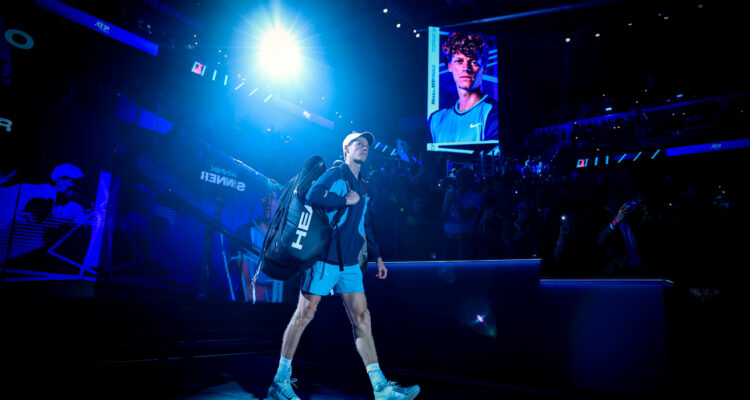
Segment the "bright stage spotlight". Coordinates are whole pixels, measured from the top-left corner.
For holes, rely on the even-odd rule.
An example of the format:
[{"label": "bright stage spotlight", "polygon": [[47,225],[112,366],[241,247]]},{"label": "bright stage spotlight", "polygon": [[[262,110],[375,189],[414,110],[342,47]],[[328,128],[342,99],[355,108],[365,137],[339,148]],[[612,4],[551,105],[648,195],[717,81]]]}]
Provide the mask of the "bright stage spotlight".
[{"label": "bright stage spotlight", "polygon": [[259,62],[264,70],[269,74],[278,77],[285,77],[293,74],[298,71],[301,65],[301,55],[300,48],[295,37],[287,31],[279,27],[275,27],[262,35],[260,43]]}]

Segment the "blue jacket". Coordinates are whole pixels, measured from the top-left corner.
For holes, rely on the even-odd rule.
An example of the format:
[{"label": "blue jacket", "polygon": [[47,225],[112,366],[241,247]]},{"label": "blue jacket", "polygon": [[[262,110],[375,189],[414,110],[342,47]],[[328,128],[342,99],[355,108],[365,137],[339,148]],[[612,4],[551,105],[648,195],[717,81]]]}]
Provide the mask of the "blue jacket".
[{"label": "blue jacket", "polygon": [[[337,226],[340,231],[342,256],[344,266],[357,265],[359,253],[366,239],[368,244],[368,258],[380,258],[379,250],[371,230],[367,209],[369,198],[366,194],[366,186],[365,182],[355,177],[349,167],[345,164],[341,164],[326,171],[315,181],[307,194],[306,200],[311,206],[324,209],[330,221],[340,208],[346,207],[346,210],[339,220]],[[338,235],[335,230],[329,248],[320,260],[332,264],[339,265],[337,245]],[[347,206],[345,197],[350,188],[360,195],[360,201],[352,206]]]}]

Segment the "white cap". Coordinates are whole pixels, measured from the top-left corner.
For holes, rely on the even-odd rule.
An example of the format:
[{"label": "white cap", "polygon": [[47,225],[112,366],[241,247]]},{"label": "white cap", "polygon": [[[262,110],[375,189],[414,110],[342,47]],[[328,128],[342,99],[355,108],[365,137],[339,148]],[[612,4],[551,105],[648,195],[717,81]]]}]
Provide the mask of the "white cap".
[{"label": "white cap", "polygon": [[375,137],[369,132],[352,132],[346,136],[341,144],[341,150],[343,151],[346,146],[350,143],[354,141],[355,139],[363,137],[367,139],[368,145],[372,146],[373,143],[375,143]]},{"label": "white cap", "polygon": [[356,139],[360,137],[365,137],[368,142],[369,146],[372,146],[375,140],[373,134],[369,132],[353,132],[346,136],[342,143],[342,149]]}]

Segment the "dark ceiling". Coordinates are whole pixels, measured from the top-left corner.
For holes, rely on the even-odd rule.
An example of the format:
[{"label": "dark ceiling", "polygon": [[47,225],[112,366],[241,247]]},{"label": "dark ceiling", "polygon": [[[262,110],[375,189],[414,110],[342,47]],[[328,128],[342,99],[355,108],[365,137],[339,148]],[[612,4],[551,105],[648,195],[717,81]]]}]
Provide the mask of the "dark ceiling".
[{"label": "dark ceiling", "polygon": [[[657,102],[679,93],[689,97],[703,97],[750,89],[746,72],[750,66],[740,50],[749,39],[744,19],[748,14],[748,4],[741,0],[715,1],[692,0],[680,1],[658,0],[547,1],[417,0],[342,0],[249,2],[229,0],[215,4],[190,0],[180,6],[207,21],[203,44],[205,49],[228,46],[227,37],[242,24],[253,20],[254,9],[280,7],[296,17],[295,23],[310,24],[323,67],[320,72],[330,74],[330,81],[319,75],[319,92],[328,91],[326,104],[316,104],[320,113],[332,117],[336,111],[370,126],[382,125],[389,118],[391,131],[399,118],[425,112],[426,30],[429,25],[481,32],[498,37],[500,104],[505,113],[504,129],[521,132],[554,120],[549,114],[572,116],[580,105],[607,99],[621,110],[646,99],[645,90]],[[373,107],[389,108],[388,116],[372,113]],[[361,93],[366,93],[368,102],[362,102]]]},{"label": "dark ceiling", "polygon": [[739,0],[721,1],[644,1],[638,0],[606,1],[533,1],[502,0],[496,1],[466,0],[429,1],[425,0],[385,1],[371,0],[372,5],[387,7],[393,19],[402,19],[421,30],[430,25],[482,32],[497,36],[499,52],[502,93],[539,110],[547,110],[590,102],[603,95],[625,99],[631,102],[646,88],[667,96],[680,92],[691,93],[695,96],[707,96],[749,90],[747,72],[749,64],[741,54],[749,35],[745,19],[749,15],[747,2]]},{"label": "dark ceiling", "polygon": [[648,92],[651,97],[683,95],[702,97],[750,90],[747,72],[750,67],[744,56],[748,35],[745,18],[749,15],[746,0],[709,1],[623,0],[598,1],[442,0],[316,0],[239,1],[163,0],[100,2],[89,0],[65,0],[69,4],[157,42],[171,53],[244,72],[253,42],[251,34],[276,7],[284,10],[287,20],[303,30],[315,52],[314,77],[285,98],[302,102],[322,117],[338,120],[340,114],[366,128],[397,134],[399,119],[426,113],[426,28],[431,25],[486,33],[498,38],[499,98],[505,131],[523,132],[552,120],[547,115],[605,99],[618,103],[618,111],[631,106]]}]

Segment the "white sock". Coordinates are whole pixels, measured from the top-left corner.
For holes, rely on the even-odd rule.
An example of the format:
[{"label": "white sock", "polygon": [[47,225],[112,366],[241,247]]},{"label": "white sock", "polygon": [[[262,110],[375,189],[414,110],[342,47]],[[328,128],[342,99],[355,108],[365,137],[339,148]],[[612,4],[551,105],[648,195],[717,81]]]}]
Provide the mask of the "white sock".
[{"label": "white sock", "polygon": [[284,358],[283,355],[280,359],[279,366],[276,375],[278,377],[291,377],[292,367],[291,365],[292,361],[291,359]]},{"label": "white sock", "polygon": [[365,366],[373,388],[376,391],[380,389],[384,386],[387,385],[387,381],[383,373],[380,368],[379,363],[375,363]]}]

